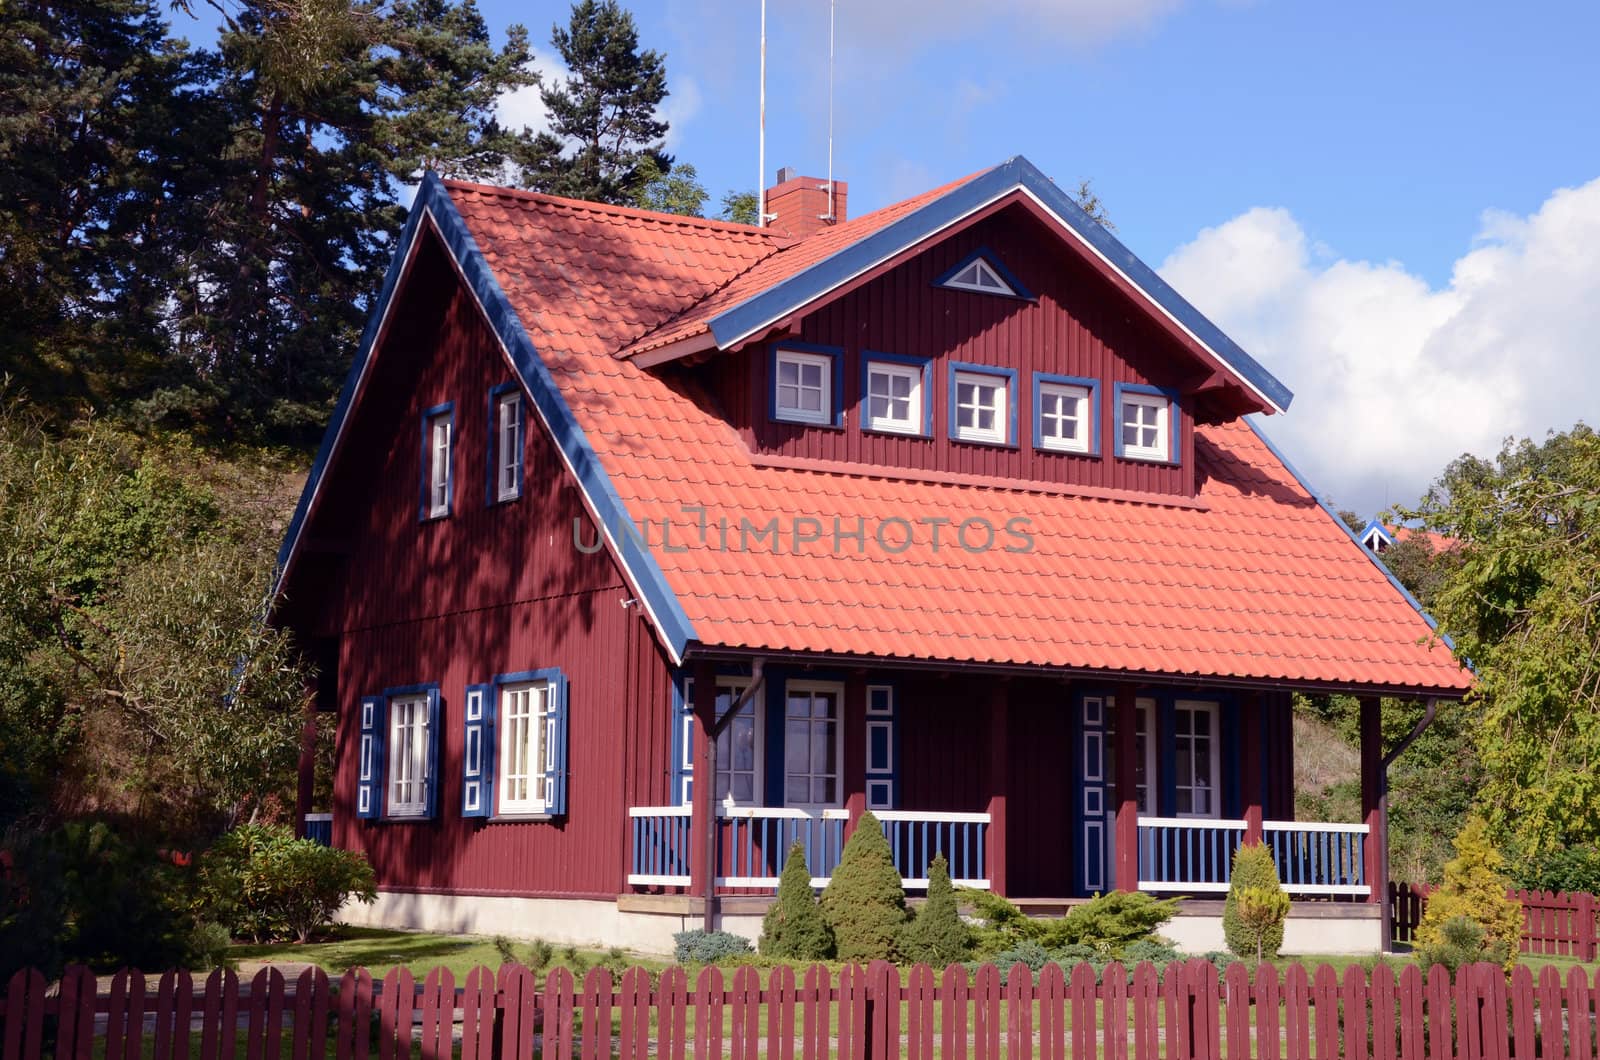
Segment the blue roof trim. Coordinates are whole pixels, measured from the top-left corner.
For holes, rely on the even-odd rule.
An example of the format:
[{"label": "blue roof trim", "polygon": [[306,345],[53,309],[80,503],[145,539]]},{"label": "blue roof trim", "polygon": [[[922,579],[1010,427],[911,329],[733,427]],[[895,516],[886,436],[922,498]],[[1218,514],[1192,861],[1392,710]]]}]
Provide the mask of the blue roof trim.
[{"label": "blue roof trim", "polygon": [[[1455,645],[1450,637],[1439,632],[1437,622],[1424,608],[1411,592],[1399,581],[1378,556],[1365,547],[1319,490],[1314,488],[1287,457],[1254,421],[1254,417],[1246,416],[1244,421],[1274,456],[1356,546],[1425,621],[1429,627],[1451,651],[1455,653]],[[1463,663],[1470,672],[1476,672],[1469,663]]]},{"label": "blue roof trim", "polygon": [[980,259],[1011,288],[1011,293],[996,291],[973,292],[963,288],[951,288],[966,293],[986,293],[998,297],[1008,297],[1025,301],[1038,301],[1036,297],[988,247],[982,246],[964,257],[951,268],[932,281],[932,286],[943,287],[976,259]]},{"label": "blue roof trim", "polygon": [[696,638],[694,628],[647,547],[636,533],[617,531],[634,526],[618,493],[574,417],[440,179],[428,171],[420,185],[376,309],[367,326],[366,332],[280,553],[278,590],[310,503],[350,409],[351,400],[370,359],[378,325],[386,313],[405,261],[409,256],[424,213],[430,214],[445,244],[494,331],[507,350],[524,387],[572,469],[601,523],[600,530],[613,544],[623,566],[633,578],[671,654],[680,660],[687,644]]},{"label": "blue roof trim", "polygon": [[1129,278],[1132,283],[1215,353],[1224,364],[1281,410],[1287,410],[1294,394],[1179,294],[1101,225],[1091,219],[1068,194],[1020,155],[974,177],[900,219],[868,235],[806,269],[710,319],[709,328],[717,344],[723,348],[792,313],[833,288],[1018,187],[1026,190],[1064,221],[1085,242]]}]

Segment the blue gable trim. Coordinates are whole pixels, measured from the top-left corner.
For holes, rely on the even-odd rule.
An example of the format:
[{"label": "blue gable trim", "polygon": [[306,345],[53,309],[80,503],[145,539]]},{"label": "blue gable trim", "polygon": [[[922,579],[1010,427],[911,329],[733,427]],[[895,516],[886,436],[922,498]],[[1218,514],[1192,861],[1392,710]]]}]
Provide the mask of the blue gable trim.
[{"label": "blue gable trim", "polygon": [[379,300],[366,330],[279,555],[275,597],[281,589],[309,508],[349,415],[354,396],[369,365],[375,339],[386,316],[424,216],[429,216],[492,328],[508,352],[522,384],[597,515],[599,527],[638,589],[674,662],[682,659],[686,645],[695,638],[694,628],[644,542],[635,534],[617,530],[634,525],[613,485],[456,208],[441,180],[431,172],[424,174]]},{"label": "blue gable trim", "polygon": [[1369,537],[1375,532],[1381,537],[1386,545],[1393,545],[1395,541],[1394,535],[1378,519],[1374,518],[1358,533],[1357,538],[1364,546]]},{"label": "blue gable trim", "polygon": [[1011,297],[1026,301],[1037,301],[1037,297],[1020,281],[988,247],[984,246],[977,249],[963,258],[954,266],[932,281],[932,286],[942,287],[974,261],[981,258],[1012,290],[1012,294],[1008,295],[1003,292],[971,292],[957,287],[965,293],[989,293],[996,297]]},{"label": "blue gable trim", "polygon": [[1164,281],[1025,158],[1019,156],[970,179],[904,217],[868,235],[810,267],[710,319],[709,328],[718,346],[725,348],[792,313],[841,284],[925,239],[1013,190],[1023,189],[1061,220],[1074,234],[1125,276],[1157,306],[1206,346],[1220,361],[1280,411],[1287,410],[1294,394]]}]

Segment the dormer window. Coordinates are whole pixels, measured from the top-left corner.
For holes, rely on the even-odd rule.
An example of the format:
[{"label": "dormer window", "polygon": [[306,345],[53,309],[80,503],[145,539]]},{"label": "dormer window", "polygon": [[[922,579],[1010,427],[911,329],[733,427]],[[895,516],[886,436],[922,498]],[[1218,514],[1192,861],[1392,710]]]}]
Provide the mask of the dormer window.
[{"label": "dormer window", "polygon": [[1176,460],[1175,431],[1175,395],[1163,389],[1132,384],[1118,384],[1117,389],[1117,455],[1127,459],[1164,462]]},{"label": "dormer window", "polygon": [[930,433],[928,417],[931,407],[927,399],[930,362],[926,359],[867,352],[863,355],[862,426],[866,430],[913,435],[925,435]]},{"label": "dormer window", "polygon": [[950,391],[950,433],[952,438],[959,441],[1004,445],[1015,444],[1012,390],[1015,374],[1012,370],[952,363]]},{"label": "dormer window", "polygon": [[774,420],[817,425],[837,425],[840,410],[837,392],[838,379],[837,366],[838,352],[819,347],[779,347],[774,350],[771,364],[772,370],[771,413]]},{"label": "dormer window", "polygon": [[1036,416],[1035,447],[1043,450],[1089,454],[1099,452],[1097,421],[1098,417],[1096,380],[1072,377],[1040,374],[1035,376],[1035,412]]},{"label": "dormer window", "polygon": [[933,282],[935,286],[957,290],[1031,300],[1032,296],[1021,284],[986,248],[979,248]]}]

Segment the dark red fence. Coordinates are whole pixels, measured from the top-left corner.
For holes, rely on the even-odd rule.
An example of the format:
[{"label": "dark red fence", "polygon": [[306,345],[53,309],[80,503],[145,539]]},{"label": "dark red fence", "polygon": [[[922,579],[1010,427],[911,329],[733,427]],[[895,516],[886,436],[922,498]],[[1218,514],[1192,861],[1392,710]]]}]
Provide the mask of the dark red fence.
[{"label": "dark red fence", "polygon": [[102,983],[80,968],[52,986],[36,971],[13,976],[0,1011],[0,1059],[207,1060],[369,1060],[534,1060],[890,1060],[1079,1060],[1250,1060],[1552,1060],[1600,1060],[1595,1029],[1600,973],[1592,984],[1583,969],[1516,969],[1509,978],[1495,965],[1471,965],[1452,979],[1441,969],[1348,969],[1261,968],[1255,976],[1237,963],[1220,976],[1209,962],[1189,961],[1164,968],[1111,966],[1098,981],[1091,967],[1046,967],[1035,976],[1018,964],[1003,984],[999,969],[861,967],[703,970],[691,984],[683,969],[629,970],[617,984],[606,970],[591,970],[580,986],[566,970],[553,970],[541,984],[522,966],[472,969],[459,990],[450,971],[435,968],[420,985],[403,969],[376,983],[361,969],[332,980],[315,968],[288,982],[276,969],[263,970],[247,983],[220,971],[198,982],[181,971],[152,978],[125,971]]},{"label": "dark red fence", "polygon": [[[1526,954],[1572,957],[1584,961],[1595,961],[1600,948],[1596,922],[1597,902],[1593,894],[1540,891],[1508,890],[1508,897],[1520,903],[1523,910],[1522,952]],[[1395,940],[1412,943],[1429,895],[1437,888],[1433,885],[1392,884],[1389,895]]]}]

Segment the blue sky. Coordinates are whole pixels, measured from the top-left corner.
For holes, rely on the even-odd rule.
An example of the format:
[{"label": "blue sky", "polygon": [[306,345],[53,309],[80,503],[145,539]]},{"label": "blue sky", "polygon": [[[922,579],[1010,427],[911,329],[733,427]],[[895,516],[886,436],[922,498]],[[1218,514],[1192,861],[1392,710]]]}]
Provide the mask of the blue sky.
[{"label": "blue sky", "polygon": [[[1389,502],[1412,502],[1447,460],[1465,450],[1492,454],[1502,438],[1567,428],[1600,405],[1600,105],[1594,41],[1600,40],[1600,3],[1491,4],[1354,0],[839,0],[835,101],[835,175],[849,183],[853,215],[1022,153],[1065,186],[1090,177],[1124,240],[1297,392],[1289,416],[1265,427],[1334,501],[1369,513]],[[635,0],[642,42],[667,53],[673,152],[694,165],[711,193],[755,187],[758,0]],[[821,176],[827,164],[827,0],[768,0],[767,174],[784,164]],[[528,25],[540,63],[548,68],[550,24],[567,19],[569,4],[479,0],[496,31],[518,20]],[[505,102],[506,117],[537,123],[540,107],[528,95]]]}]

